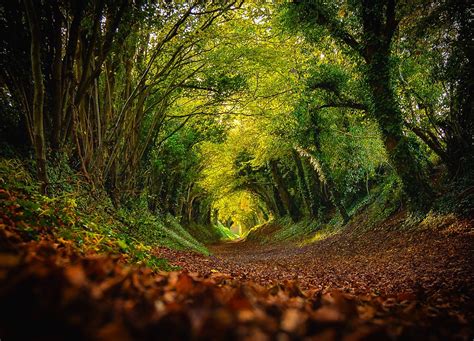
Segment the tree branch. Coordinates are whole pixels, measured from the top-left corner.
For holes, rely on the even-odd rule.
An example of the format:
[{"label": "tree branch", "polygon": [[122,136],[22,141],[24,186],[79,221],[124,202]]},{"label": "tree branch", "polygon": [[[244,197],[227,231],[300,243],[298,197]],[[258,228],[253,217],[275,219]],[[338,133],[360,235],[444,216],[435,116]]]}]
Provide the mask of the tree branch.
[{"label": "tree branch", "polygon": [[366,111],[368,110],[367,106],[361,103],[351,102],[341,102],[339,103],[330,103],[326,104],[316,107],[317,111],[318,110],[326,108],[345,108]]}]

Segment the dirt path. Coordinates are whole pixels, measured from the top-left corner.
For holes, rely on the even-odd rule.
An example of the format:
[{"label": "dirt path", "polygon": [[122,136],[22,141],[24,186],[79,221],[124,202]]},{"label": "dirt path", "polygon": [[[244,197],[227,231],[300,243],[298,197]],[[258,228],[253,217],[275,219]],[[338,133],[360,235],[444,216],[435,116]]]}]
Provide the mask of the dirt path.
[{"label": "dirt path", "polygon": [[209,246],[214,256],[206,257],[194,254],[165,250],[158,252],[171,259],[173,263],[192,272],[198,272],[204,275],[216,270],[243,280],[253,280],[265,285],[286,280],[296,280],[303,289],[323,289],[329,287],[343,289],[353,293],[370,291],[385,295],[408,294],[416,296],[436,292],[454,296],[472,295],[474,279],[474,235],[472,222],[465,221],[463,226],[458,224],[455,229],[412,231],[392,231],[348,232],[333,236],[308,246],[300,247],[284,245],[260,245],[255,242],[244,241],[223,243]]},{"label": "dirt path", "polygon": [[[391,317],[409,325],[414,323],[418,328],[424,325],[435,333],[444,331],[443,337],[451,338],[459,331],[465,331],[459,338],[464,339],[473,332],[474,318],[474,225],[472,221],[463,221],[439,230],[405,231],[389,231],[385,230],[365,232],[349,231],[303,247],[284,245],[261,245],[250,241],[228,242],[210,246],[213,253],[211,257],[168,250],[160,250],[159,254],[173,260],[173,263],[188,271],[199,273],[202,277],[214,274],[227,274],[230,278],[249,283],[255,282],[268,287],[278,285],[282,287],[294,285],[310,292],[330,292],[334,289],[352,295],[360,302],[369,297],[380,302],[387,312],[387,306],[397,306],[402,309],[393,313]],[[451,320],[451,324],[443,325],[447,320]]]}]

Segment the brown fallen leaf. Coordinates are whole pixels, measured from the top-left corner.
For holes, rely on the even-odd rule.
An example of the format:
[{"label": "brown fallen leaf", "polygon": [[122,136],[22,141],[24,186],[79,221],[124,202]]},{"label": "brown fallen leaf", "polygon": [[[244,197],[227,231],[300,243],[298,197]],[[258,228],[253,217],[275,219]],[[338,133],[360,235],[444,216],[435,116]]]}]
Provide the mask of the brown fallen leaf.
[{"label": "brown fallen leaf", "polygon": [[238,288],[234,293],[227,303],[227,306],[234,310],[241,310],[252,309],[252,305],[248,298],[243,292],[241,288]]},{"label": "brown fallen leaf", "polygon": [[0,267],[3,268],[9,268],[17,266],[20,263],[21,259],[20,255],[10,253],[6,253],[2,252],[1,254],[0,252]]},{"label": "brown fallen leaf", "polygon": [[290,308],[285,311],[284,312],[281,321],[281,329],[287,332],[295,332],[296,330],[301,328],[305,324],[307,317],[308,316],[301,311],[297,309]]},{"label": "brown fallen leaf", "polygon": [[340,311],[334,306],[324,306],[314,312],[311,316],[314,320],[325,323],[332,323],[343,322],[345,318],[344,314]]},{"label": "brown fallen leaf", "polygon": [[176,292],[180,294],[190,293],[194,287],[194,282],[192,278],[185,272],[184,272],[179,275],[175,285]]},{"label": "brown fallen leaf", "polygon": [[65,268],[64,273],[65,276],[70,283],[78,287],[83,286],[87,283],[87,279],[86,275],[82,266],[78,264],[79,265],[71,265]]},{"label": "brown fallen leaf", "polygon": [[119,341],[129,341],[134,339],[129,335],[127,328],[126,328],[123,323],[118,322],[114,322],[107,324],[100,329],[94,337],[99,341],[106,341],[110,340]]}]

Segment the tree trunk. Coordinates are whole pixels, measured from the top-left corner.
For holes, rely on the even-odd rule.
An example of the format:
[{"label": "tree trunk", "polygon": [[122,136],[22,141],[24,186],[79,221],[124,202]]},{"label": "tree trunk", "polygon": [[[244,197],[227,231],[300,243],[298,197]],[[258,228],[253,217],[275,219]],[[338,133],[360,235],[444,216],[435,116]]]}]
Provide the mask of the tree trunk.
[{"label": "tree trunk", "polygon": [[304,159],[305,163],[302,163],[304,171],[305,177],[307,177],[306,182],[308,189],[309,198],[311,210],[311,218],[319,218],[319,209],[326,203],[330,203],[328,199],[323,197],[323,195],[321,186],[321,182],[317,174],[311,166],[307,159]]},{"label": "tree trunk", "polygon": [[413,207],[418,210],[426,208],[432,196],[432,192],[421,167],[413,152],[414,149],[419,148],[414,141],[410,141],[403,133],[403,118],[401,110],[395,96],[393,80],[391,78],[391,42],[398,25],[396,14],[396,0],[383,0],[373,1],[363,0],[362,18],[364,34],[364,58],[367,64],[365,74],[371,95],[371,112],[377,121],[382,133],[383,141],[391,163],[395,169],[402,182],[403,189]]},{"label": "tree trunk", "polygon": [[300,217],[300,213],[298,208],[295,204],[288,191],[286,187],[283,179],[278,168],[276,161],[271,160],[270,164],[271,172],[272,172],[272,176],[275,182],[280,197],[287,211],[291,217],[294,222],[298,221]]},{"label": "tree trunk", "polygon": [[459,60],[456,64],[458,67],[458,71],[455,76],[455,100],[450,111],[450,119],[449,130],[447,138],[447,154],[450,160],[448,166],[451,177],[470,176],[474,167],[474,65],[473,67],[474,54],[472,43],[474,40],[474,31],[472,28],[472,4],[468,1],[461,1],[457,8],[460,24],[460,33],[457,41],[458,47],[456,52]]},{"label": "tree trunk", "polygon": [[272,187],[274,203],[276,209],[275,212],[278,217],[282,217],[286,215],[287,213],[287,211],[284,205],[277,188],[274,184]]},{"label": "tree trunk", "polygon": [[34,84],[33,113],[33,135],[37,166],[37,175],[41,185],[41,193],[45,195],[48,183],[46,155],[46,149],[44,131],[43,109],[44,105],[44,92],[43,77],[41,69],[40,44],[40,30],[38,18],[35,12],[32,0],[25,0],[25,5],[28,23],[30,29],[31,39],[31,60],[32,76]]},{"label": "tree trunk", "polygon": [[62,24],[61,14],[58,3],[56,1],[53,5],[54,21],[53,38],[52,40],[54,48],[54,53],[51,76],[52,80],[52,99],[51,97],[52,104],[51,108],[52,124],[51,139],[50,141],[53,154],[57,154],[60,147],[60,135],[62,123],[62,105],[63,101],[62,94],[62,44],[61,36]]},{"label": "tree trunk", "polygon": [[403,122],[402,114],[398,103],[396,100],[390,75],[390,70],[389,47],[374,47],[374,54],[372,55],[368,64],[367,79],[372,95],[372,111],[381,129],[384,144],[390,160],[402,182],[403,188],[414,208],[421,209],[429,202],[432,195],[431,190],[421,168],[412,151],[417,146],[405,136],[402,130]]},{"label": "tree trunk", "polygon": [[300,187],[301,196],[306,207],[309,216],[313,218],[316,217],[313,206],[311,202],[311,198],[310,191],[306,178],[301,160],[299,155],[293,148],[292,152],[292,156],[296,167],[299,189]]},{"label": "tree trunk", "polygon": [[313,168],[318,174],[320,179],[326,183],[329,189],[330,194],[332,202],[336,207],[341,215],[344,223],[348,222],[350,218],[346,209],[342,201],[342,197],[337,188],[325,164],[316,157],[307,151],[300,147],[296,147],[296,151],[302,156],[308,157]]}]

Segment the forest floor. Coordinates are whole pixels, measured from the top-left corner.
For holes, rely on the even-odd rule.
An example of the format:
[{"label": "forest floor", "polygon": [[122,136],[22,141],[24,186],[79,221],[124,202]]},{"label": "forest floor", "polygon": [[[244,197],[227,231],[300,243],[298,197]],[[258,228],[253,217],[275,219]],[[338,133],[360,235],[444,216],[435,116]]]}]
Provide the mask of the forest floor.
[{"label": "forest floor", "polygon": [[[324,321],[328,327],[322,335],[330,339],[344,335],[354,339],[376,336],[411,338],[468,339],[473,336],[474,313],[474,220],[445,220],[441,227],[404,230],[399,228],[402,217],[394,217],[378,229],[367,231],[350,228],[330,237],[302,247],[286,243],[271,245],[262,245],[254,241],[226,242],[210,246],[214,256],[208,257],[165,249],[156,250],[158,254],[172,260],[172,263],[192,273],[208,276],[215,274],[248,283],[255,283],[274,290],[302,290],[303,301],[295,304],[296,309],[289,318],[288,310],[282,314],[297,335],[302,336],[308,334],[308,320]],[[319,309],[314,310],[314,294],[322,300],[316,300]]]},{"label": "forest floor", "polygon": [[59,240],[45,230],[34,240],[6,220],[0,227],[0,338],[5,339],[98,339],[102,340],[193,339],[208,339],[287,340],[304,338],[322,340],[400,339],[471,340],[473,336],[474,268],[474,236],[472,220],[449,219],[435,229],[428,227],[406,230],[395,228],[401,222],[395,217],[388,225],[369,231],[351,228],[322,240],[300,247],[290,243],[262,245],[255,241],[226,242],[210,246],[213,255],[209,257],[197,253],[160,248],[155,249],[156,256],[167,258],[182,270],[156,273],[147,268],[128,266],[119,256],[79,253],[68,240]]}]

